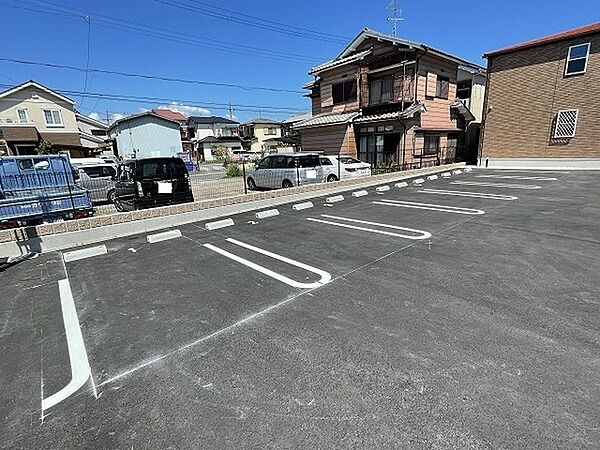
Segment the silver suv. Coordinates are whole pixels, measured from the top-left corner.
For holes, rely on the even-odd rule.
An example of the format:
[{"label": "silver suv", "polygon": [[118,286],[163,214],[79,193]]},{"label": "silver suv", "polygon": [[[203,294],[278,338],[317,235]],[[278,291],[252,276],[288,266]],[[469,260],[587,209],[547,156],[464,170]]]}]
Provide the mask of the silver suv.
[{"label": "silver suv", "polygon": [[252,190],[259,189],[270,189],[287,188],[324,182],[323,171],[318,154],[304,153],[291,153],[289,154],[277,154],[269,155],[257,162],[255,168],[251,170],[247,173],[246,180],[248,188]]},{"label": "silver suv", "polygon": [[79,172],[79,180],[78,184],[89,191],[90,197],[93,203],[107,202],[114,203],[115,197],[115,183],[116,169],[112,164],[106,163],[95,164],[75,165]]}]

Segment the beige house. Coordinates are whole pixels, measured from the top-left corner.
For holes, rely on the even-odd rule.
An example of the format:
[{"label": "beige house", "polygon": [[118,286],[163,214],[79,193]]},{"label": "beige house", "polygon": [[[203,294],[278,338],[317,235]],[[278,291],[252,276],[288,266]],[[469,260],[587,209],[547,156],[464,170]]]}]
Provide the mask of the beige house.
[{"label": "beige house", "polygon": [[108,125],[105,123],[87,116],[77,113],[76,114],[76,118],[82,146],[91,150],[91,151],[100,153],[109,146],[106,142],[108,138],[107,133]]},{"label": "beige house", "polygon": [[74,101],[32,80],[0,93],[0,154],[24,155],[36,153],[38,145],[43,141],[50,142],[56,150],[68,152],[73,156],[86,156],[87,152],[82,146],[74,106]]},{"label": "beige house", "polygon": [[268,119],[258,118],[241,125],[241,137],[246,141],[250,151],[257,153],[263,152],[268,150],[265,141],[273,142],[273,138],[281,138],[282,134],[282,123]]}]

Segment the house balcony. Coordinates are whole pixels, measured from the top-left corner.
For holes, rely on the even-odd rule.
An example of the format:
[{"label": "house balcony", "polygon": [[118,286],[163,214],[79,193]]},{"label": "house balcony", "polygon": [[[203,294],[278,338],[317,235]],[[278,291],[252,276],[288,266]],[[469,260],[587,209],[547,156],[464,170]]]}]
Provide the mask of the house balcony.
[{"label": "house balcony", "polygon": [[415,98],[414,91],[414,77],[408,75],[403,77],[401,76],[390,77],[379,80],[373,80],[369,82],[368,97],[368,101],[362,107],[382,107],[414,103]]}]

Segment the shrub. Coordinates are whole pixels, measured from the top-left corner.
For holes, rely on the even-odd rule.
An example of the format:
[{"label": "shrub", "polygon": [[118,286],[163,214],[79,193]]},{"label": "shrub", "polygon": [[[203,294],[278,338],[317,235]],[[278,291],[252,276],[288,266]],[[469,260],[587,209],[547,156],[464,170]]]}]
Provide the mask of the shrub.
[{"label": "shrub", "polygon": [[242,174],[242,170],[239,164],[234,163],[230,163],[227,167],[226,174],[227,177],[240,177],[244,174]]}]

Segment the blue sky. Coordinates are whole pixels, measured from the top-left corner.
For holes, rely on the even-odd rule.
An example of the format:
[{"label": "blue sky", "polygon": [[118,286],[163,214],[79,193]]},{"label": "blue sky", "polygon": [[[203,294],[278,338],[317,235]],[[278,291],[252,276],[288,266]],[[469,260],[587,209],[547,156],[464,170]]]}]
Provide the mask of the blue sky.
[{"label": "blue sky", "polygon": [[[325,1],[255,0],[251,2],[197,0],[88,0],[84,2],[73,0],[0,0],[3,34],[0,57],[85,67],[87,60],[88,24],[82,15],[91,16],[89,68],[301,91],[301,86],[311,79],[306,73],[311,66],[336,56],[345,45],[339,39],[354,37],[364,26],[388,33],[391,25],[386,21],[388,0],[356,1],[329,0]],[[558,1],[554,0],[515,0],[468,2],[455,2],[431,0],[403,0],[398,3],[404,12],[404,20],[398,24],[398,36],[421,42],[484,65],[481,55],[487,51],[600,20],[600,2],[589,0]],[[179,101],[175,107],[192,114],[228,115],[225,104],[248,105],[234,108],[234,115],[241,121],[260,116],[282,119],[296,111],[309,110],[309,102],[301,93],[269,91],[195,85],[129,78],[97,73],[88,75],[87,92],[159,98],[164,100],[119,101],[70,95],[77,103],[76,107],[86,114],[96,113],[101,117],[133,113]],[[0,61],[0,90],[32,78],[53,89],[75,92],[85,92],[85,72],[22,65]],[[273,31],[279,25],[248,20],[261,28],[214,17],[225,12],[206,7],[211,4],[251,16],[332,35],[312,39]],[[232,51],[216,48],[210,41],[223,41],[233,44]],[[154,35],[134,31],[141,26],[153,27]],[[182,10],[177,4],[190,6],[196,11]],[[63,6],[58,13],[55,5]]]}]

